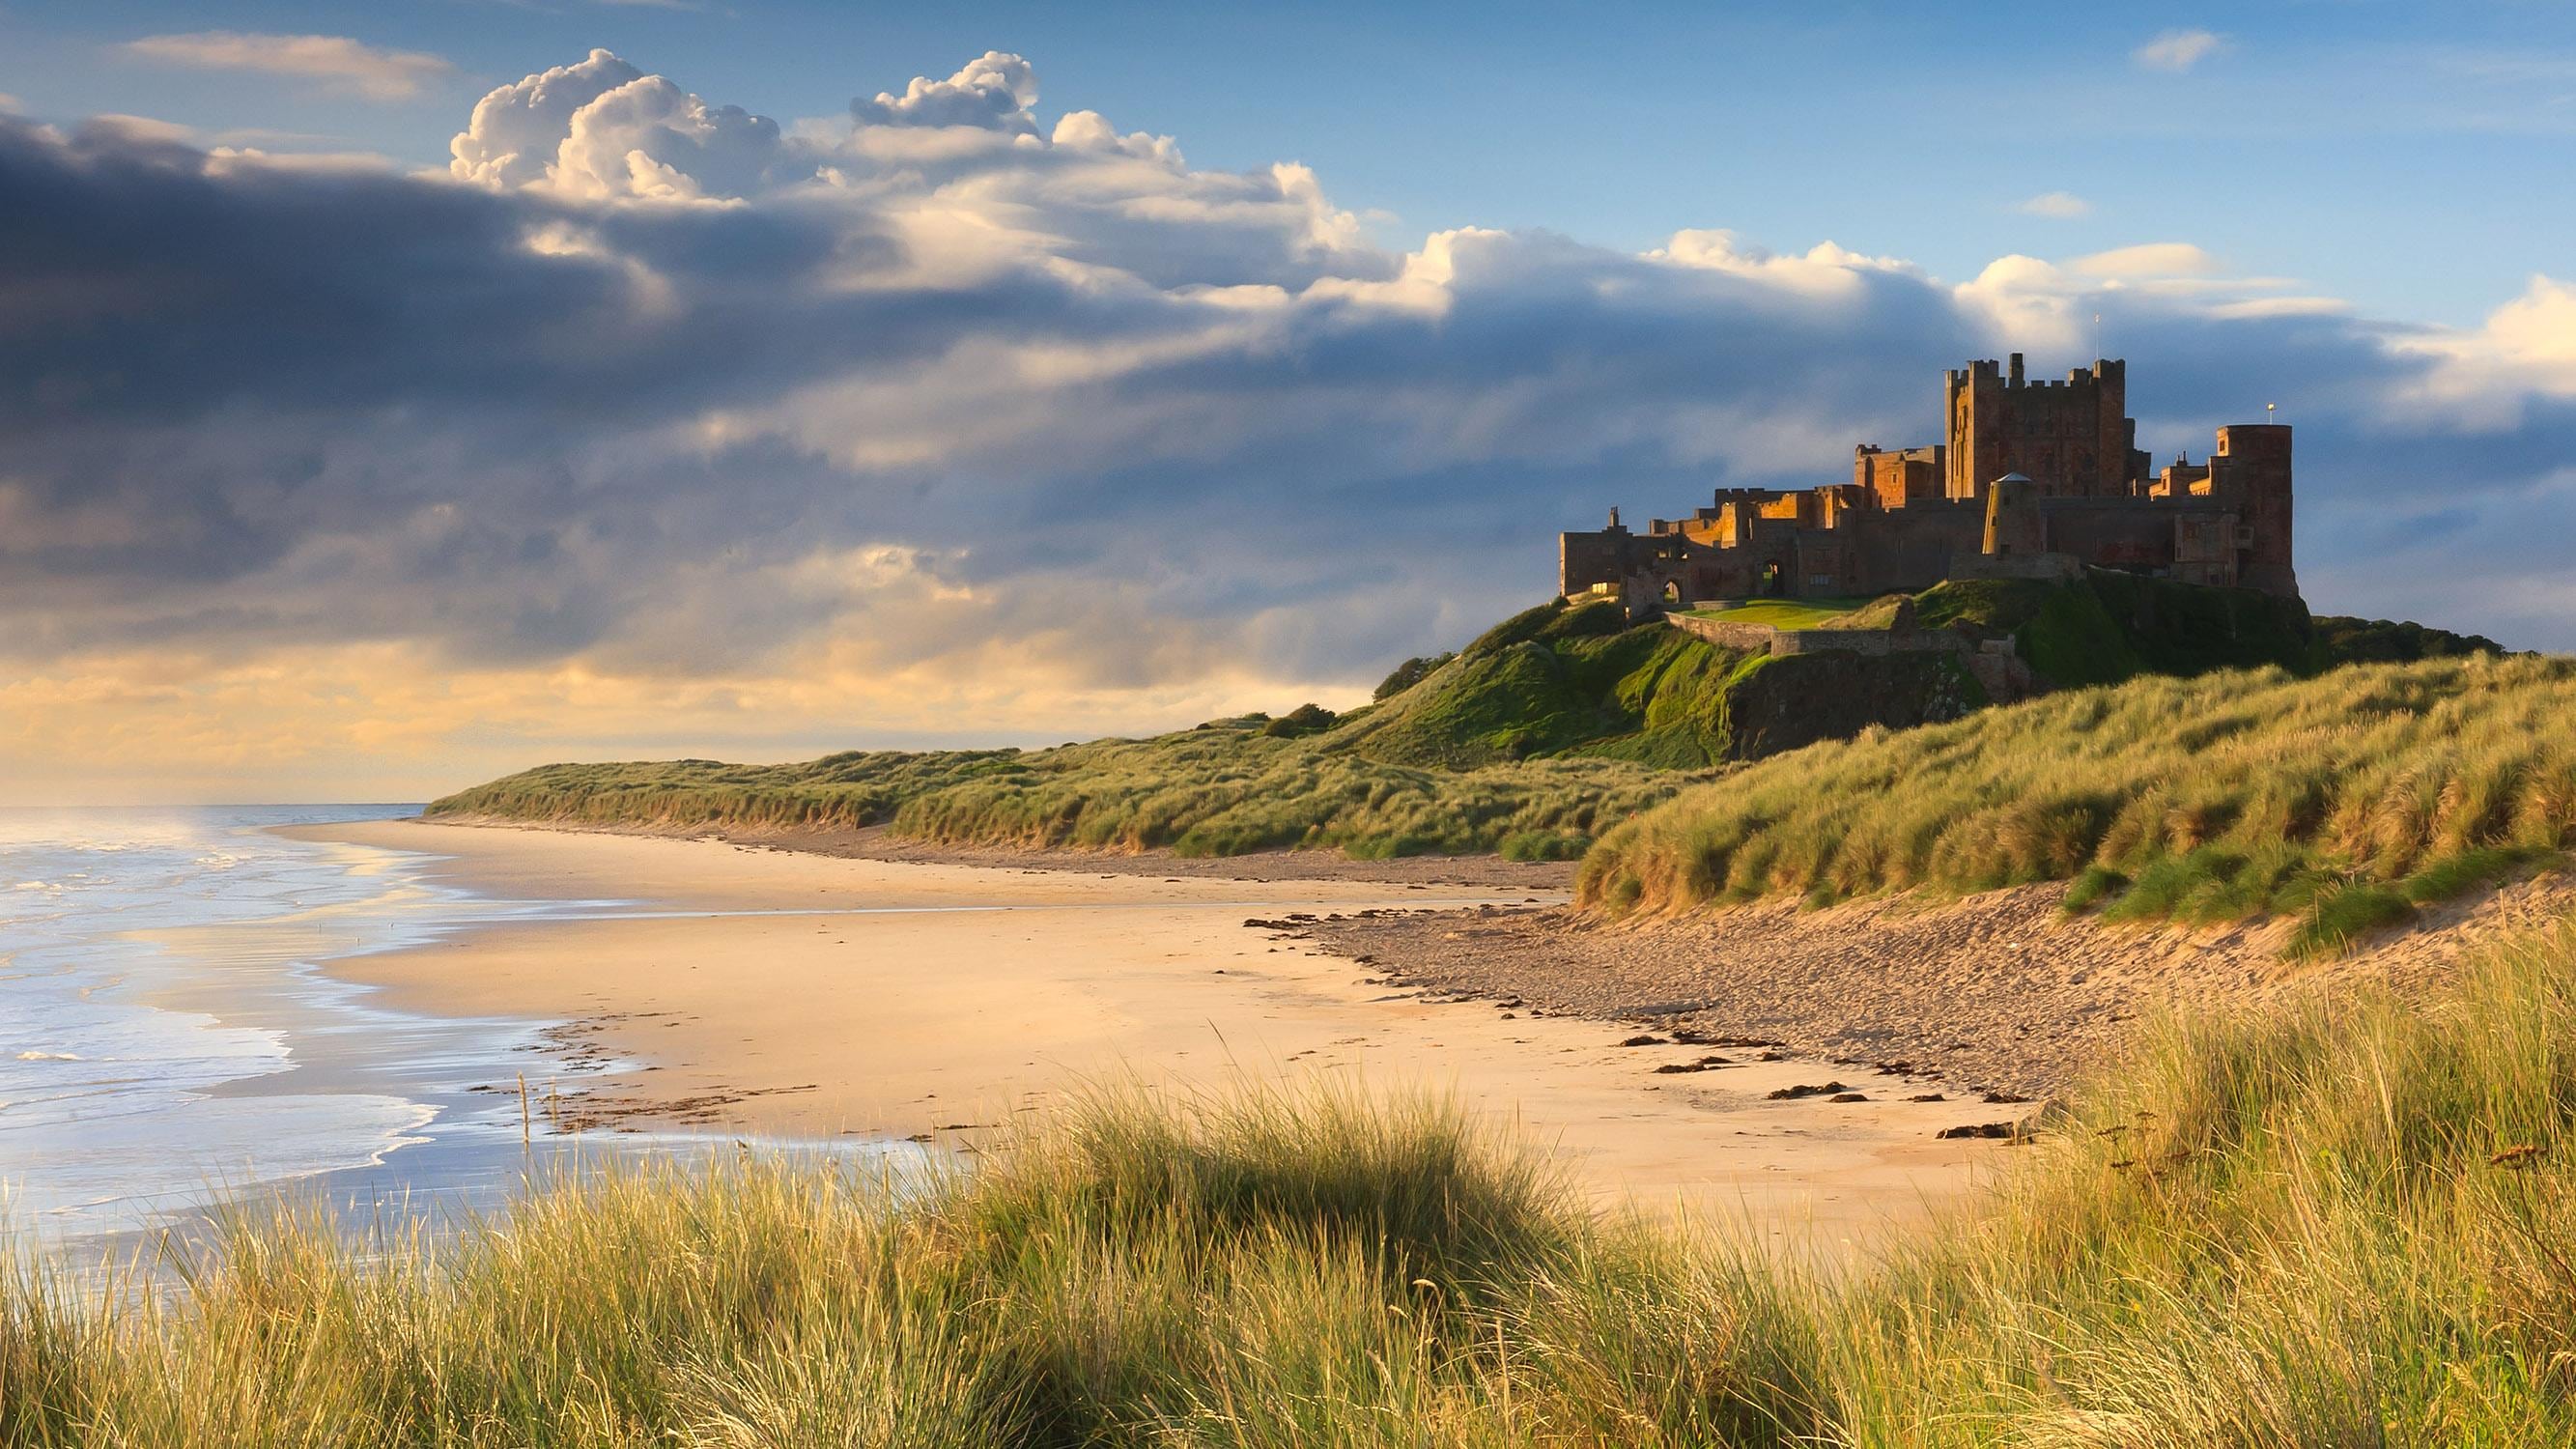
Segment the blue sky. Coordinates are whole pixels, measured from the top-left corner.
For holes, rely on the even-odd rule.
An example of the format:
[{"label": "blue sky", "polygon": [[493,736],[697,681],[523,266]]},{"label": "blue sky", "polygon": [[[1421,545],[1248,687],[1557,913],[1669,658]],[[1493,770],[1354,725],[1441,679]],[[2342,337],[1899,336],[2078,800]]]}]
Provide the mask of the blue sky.
[{"label": "blue sky", "polygon": [[[484,89],[602,45],[707,94],[780,119],[841,115],[847,101],[996,48],[1025,55],[1044,73],[1049,98],[1101,111],[1119,126],[1179,136],[1193,164],[1231,169],[1302,159],[1390,245],[1458,225],[1550,228],[1602,244],[1645,249],[1682,227],[1722,226],[1778,250],[1830,240],[1960,279],[2004,252],[2060,253],[2171,238],[2200,244],[2243,272],[2282,275],[2371,308],[2422,320],[2467,324],[2511,295],[2576,237],[2576,7],[2536,0],[2419,5],[2340,0],[2191,7],[2114,5],[906,5],[741,0],[695,5],[427,0],[365,5],[152,3],[148,0],[17,0],[0,6],[0,88],[41,117],[124,110],[222,131],[307,133],[269,146],[354,144],[418,163],[443,162],[445,126]],[[262,76],[188,72],[129,56],[118,47],[143,35],[210,30],[335,34],[448,59],[456,68],[401,104],[357,102]],[[2160,35],[2196,29],[2222,41],[2185,70],[2142,65],[2135,53]],[[2016,204],[2059,191],[2088,203],[2079,218],[2028,215]]]},{"label": "blue sky", "polygon": [[1541,7],[918,7],[461,0],[345,6],[0,3],[0,799],[418,798],[540,760],[684,755],[781,760],[849,747],[1044,742],[1364,696],[1397,660],[1453,646],[1551,589],[1558,530],[1684,512],[1719,487],[1847,480],[1852,444],[1935,442],[1940,370],[2018,349],[2044,377],[2104,351],[2126,358],[2142,443],[2168,457],[2277,402],[2298,431],[2298,578],[2313,608],[2486,632],[2514,647],[2576,650],[2576,15],[2562,5]]}]

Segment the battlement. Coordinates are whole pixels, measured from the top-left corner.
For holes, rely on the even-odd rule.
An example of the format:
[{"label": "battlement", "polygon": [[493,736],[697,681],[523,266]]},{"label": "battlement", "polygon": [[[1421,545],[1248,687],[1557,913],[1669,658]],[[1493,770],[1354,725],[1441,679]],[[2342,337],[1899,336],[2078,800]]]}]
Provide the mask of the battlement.
[{"label": "battlement", "polygon": [[2108,383],[2125,389],[2125,362],[2118,359],[2098,359],[2088,368],[2071,368],[2063,382],[2045,379],[2034,381],[2026,379],[2023,353],[2011,353],[2004,364],[1992,359],[1972,360],[1965,368],[1945,370],[1945,385],[1964,386],[1971,377],[2009,390],[2032,388],[2078,388]]}]

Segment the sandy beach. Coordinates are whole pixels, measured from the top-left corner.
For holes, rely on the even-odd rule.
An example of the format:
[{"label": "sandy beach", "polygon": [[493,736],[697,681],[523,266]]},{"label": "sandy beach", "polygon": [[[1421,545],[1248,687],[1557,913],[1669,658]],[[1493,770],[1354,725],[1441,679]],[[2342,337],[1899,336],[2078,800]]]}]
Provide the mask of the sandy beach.
[{"label": "sandy beach", "polygon": [[[1353,1073],[1370,1086],[1449,1089],[1556,1146],[1597,1201],[1655,1214],[1756,1212],[1779,1234],[1853,1239],[1965,1190],[2009,1146],[1938,1138],[1941,1129],[2029,1110],[1985,1105],[1931,1083],[1744,1046],[1665,1040],[1634,1046],[1635,1027],[1401,986],[1297,933],[1310,918],[1554,902],[1527,889],[1330,879],[1277,881],[834,858],[712,841],[395,821],[298,829],[293,835],[441,854],[434,874],[501,898],[628,903],[615,914],[482,927],[425,947],[356,958],[334,968],[409,1010],[549,1019],[559,1051],[529,1071],[567,1120],[600,1130],[667,1122],[784,1136],[916,1138],[966,1150],[1005,1119],[1102,1080],[1200,1088]],[[596,1077],[582,1069],[605,1052],[641,1069]]]}]

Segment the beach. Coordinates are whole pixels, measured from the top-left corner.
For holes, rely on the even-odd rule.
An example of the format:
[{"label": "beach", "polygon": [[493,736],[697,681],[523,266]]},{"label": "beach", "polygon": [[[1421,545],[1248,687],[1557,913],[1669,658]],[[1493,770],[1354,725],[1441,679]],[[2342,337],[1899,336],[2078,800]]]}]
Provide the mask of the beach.
[{"label": "beach", "polygon": [[[673,1125],[787,1139],[911,1139],[969,1153],[997,1139],[1004,1122],[1092,1087],[1128,1083],[1190,1091],[1319,1080],[1447,1091],[1553,1145],[1596,1203],[1656,1215],[1753,1213],[1778,1234],[1856,1238],[1967,1191],[2010,1146],[1938,1138],[1940,1130],[2029,1109],[1988,1106],[1929,1082],[1745,1047],[1638,1038],[1636,1027],[1404,986],[1299,934],[1310,925],[1399,913],[1552,904],[1556,896],[1524,887],[1316,877],[1278,880],[1088,868],[1084,857],[1049,857],[1056,869],[835,857],[705,839],[389,821],[294,828],[292,836],[437,855],[428,876],[508,900],[624,903],[613,913],[566,912],[480,926],[433,942],[334,962],[334,973],[379,989],[392,1009],[546,1021],[552,1049],[526,1073],[541,1109],[566,1126],[599,1132]],[[597,1077],[580,1069],[608,1056],[634,1069]]]}]

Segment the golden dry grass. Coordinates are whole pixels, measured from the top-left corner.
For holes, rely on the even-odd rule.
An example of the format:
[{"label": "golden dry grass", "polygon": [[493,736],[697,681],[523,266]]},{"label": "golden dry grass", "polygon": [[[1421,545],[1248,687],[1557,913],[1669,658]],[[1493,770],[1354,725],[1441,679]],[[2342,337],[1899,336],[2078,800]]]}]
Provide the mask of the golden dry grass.
[{"label": "golden dry grass", "polygon": [[973,1171],[941,1171],[898,1192],[862,1172],[752,1160],[561,1181],[460,1237],[351,1244],[311,1218],[246,1216],[152,1292],[98,1288],[39,1265],[0,1284],[0,1446],[1060,1446],[2195,1445],[2560,1444],[2576,1437],[2576,928],[2565,927],[2488,952],[2439,997],[2320,996],[2248,1019],[2169,1022],[2027,1149],[2000,1190],[1831,1272],[1774,1256],[1727,1223],[1650,1230],[1577,1210],[1550,1162],[1450,1100],[1340,1088],[1179,1099],[1112,1090],[1023,1133]]},{"label": "golden dry grass", "polygon": [[2050,696],[1946,724],[1809,747],[1693,789],[1606,835],[1584,864],[1578,899],[1595,910],[1664,912],[1783,893],[1820,902],[1909,888],[1962,893],[2033,881],[2073,880],[2070,903],[2123,917],[2221,920],[2280,910],[2303,916],[2302,947],[2330,948],[2412,906],[2563,852],[2576,832],[2576,660],[2473,656],[2400,665],[2353,666],[2308,679],[2273,670],[2224,672],[2188,679],[2154,677]]}]

